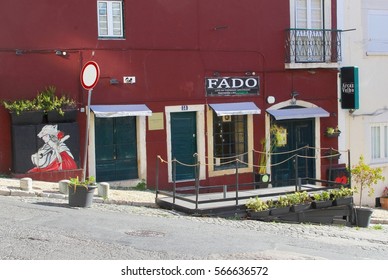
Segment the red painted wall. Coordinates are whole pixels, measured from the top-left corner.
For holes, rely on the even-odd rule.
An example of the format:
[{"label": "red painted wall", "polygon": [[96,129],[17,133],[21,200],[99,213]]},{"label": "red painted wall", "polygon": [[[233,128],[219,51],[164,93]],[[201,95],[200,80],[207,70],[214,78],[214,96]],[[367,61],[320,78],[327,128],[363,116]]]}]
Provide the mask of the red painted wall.
[{"label": "red painted wall", "polygon": [[[248,0],[149,0],[145,1],[125,0],[125,40],[99,40],[97,34],[97,1],[85,1],[71,0],[60,2],[45,0],[28,1],[24,0],[4,2],[0,13],[1,38],[0,47],[0,99],[33,98],[38,91],[51,84],[77,99],[80,107],[86,106],[87,96],[80,84],[79,77],[82,66],[87,60],[95,60],[101,68],[101,79],[93,91],[92,104],[128,104],[145,103],[153,112],[163,112],[166,105],[183,104],[205,104],[212,101],[229,102],[224,98],[206,98],[204,90],[204,78],[218,71],[223,76],[243,75],[247,71],[255,71],[260,78],[260,95],[253,98],[242,98],[237,101],[254,101],[262,111],[261,115],[255,116],[255,139],[260,139],[264,132],[264,113],[267,106],[264,98],[273,94],[279,103],[290,98],[290,93],[294,90],[300,93],[299,98],[316,104],[333,113],[333,117],[322,119],[322,127],[336,124],[337,96],[337,71],[324,69],[307,70],[285,70],[284,60],[285,29],[290,27],[289,10],[289,1],[279,0],[266,1]],[[148,183],[154,185],[155,159],[158,154],[166,158],[166,130],[147,131]],[[0,133],[0,173],[9,173],[11,166],[11,153],[9,117],[5,109],[0,107],[0,128],[4,133]],[[113,77],[121,81],[123,76],[136,76],[137,83],[133,85],[121,84],[113,86],[108,83]],[[79,113],[81,143],[84,142],[85,114]],[[54,55],[57,49],[66,50],[69,55],[65,58]],[[337,144],[321,138],[322,146]],[[210,178],[212,182],[219,183],[223,178]],[[24,55],[15,55],[16,49],[23,50]],[[161,180],[167,182],[167,174],[163,174]],[[260,148],[256,140],[256,148]]]}]

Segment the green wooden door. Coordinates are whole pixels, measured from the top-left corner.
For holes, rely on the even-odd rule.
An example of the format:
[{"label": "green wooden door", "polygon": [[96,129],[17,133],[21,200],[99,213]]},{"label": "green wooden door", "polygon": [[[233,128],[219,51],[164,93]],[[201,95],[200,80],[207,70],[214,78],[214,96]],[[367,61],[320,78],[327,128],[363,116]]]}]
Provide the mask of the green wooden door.
[{"label": "green wooden door", "polygon": [[[192,156],[197,152],[196,133],[196,112],[182,112],[178,113],[171,113],[171,148],[172,158],[182,163],[191,165],[195,163],[195,157]],[[180,164],[176,164],[176,180],[191,180],[195,178],[195,167]]]},{"label": "green wooden door", "polygon": [[119,180],[134,179],[138,178],[137,155],[136,126],[136,117],[122,117],[118,118],[95,118],[95,143],[96,165],[96,177],[97,181],[114,181]]},{"label": "green wooden door", "polygon": [[[315,143],[314,130],[314,126],[315,122],[314,119],[305,119],[301,120],[287,120],[274,122],[279,126],[286,128],[287,134],[287,141],[285,147],[276,147],[272,153],[276,154],[271,157],[271,166],[272,164],[271,175],[274,186],[284,186],[295,185],[296,171],[299,178],[304,178],[308,177],[313,178],[315,177],[315,161],[313,157],[315,154],[314,149],[299,149],[306,146],[313,147]],[[295,153],[303,157],[298,157],[297,164],[297,172],[295,168]]]}]

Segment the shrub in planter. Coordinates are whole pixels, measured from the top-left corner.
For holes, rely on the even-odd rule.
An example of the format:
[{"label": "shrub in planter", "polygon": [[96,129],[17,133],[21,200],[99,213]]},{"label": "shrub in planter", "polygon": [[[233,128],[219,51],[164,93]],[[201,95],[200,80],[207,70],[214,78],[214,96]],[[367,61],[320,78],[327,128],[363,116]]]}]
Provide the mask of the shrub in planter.
[{"label": "shrub in planter", "polygon": [[85,181],[80,181],[78,176],[75,178],[70,178],[68,187],[69,189],[68,200],[69,198],[69,206],[76,207],[90,207],[92,203],[94,194],[94,192],[97,187],[95,180],[95,178],[91,176],[91,177],[85,179]]},{"label": "shrub in planter", "polygon": [[362,208],[362,198],[364,190],[368,190],[368,196],[372,196],[374,193],[374,185],[380,181],[385,179],[382,173],[382,168],[373,168],[364,162],[363,156],[360,156],[358,164],[351,169],[351,177],[355,184],[354,191],[360,195],[358,205],[355,209],[356,222],[358,226],[365,227],[369,227],[370,220],[373,210],[369,208]]},{"label": "shrub in planter", "polygon": [[75,121],[77,115],[76,106],[76,102],[72,99],[64,95],[60,96],[60,97],[56,95],[56,87],[52,86],[47,87],[37,95],[36,99],[43,108],[48,117],[48,121],[50,122]]},{"label": "shrub in planter", "polygon": [[298,212],[309,209],[310,207],[311,198],[310,197],[306,191],[302,191],[304,192],[297,192],[290,194],[286,195],[287,198],[291,207],[291,211],[296,212]]},{"label": "shrub in planter", "polygon": [[291,205],[292,205],[290,201],[287,197],[288,196],[280,196],[278,200],[274,202],[274,208],[270,210],[270,215],[274,215],[274,216],[288,213],[290,210]]},{"label": "shrub in planter", "polygon": [[3,101],[3,106],[10,112],[11,118],[12,123],[17,125],[32,124],[39,124],[43,122],[44,111],[42,105],[38,103],[36,99],[32,100],[24,99],[19,100],[11,101]]},{"label": "shrub in planter", "polygon": [[321,191],[323,192],[313,194],[313,198],[312,207],[316,209],[324,208],[332,206],[332,202],[330,199],[330,193],[327,191]]},{"label": "shrub in planter", "polygon": [[382,193],[382,196],[380,198],[380,203],[382,208],[388,210],[388,187],[385,187]]},{"label": "shrub in planter", "polygon": [[257,197],[253,198],[251,198],[247,201],[246,206],[248,210],[251,210],[247,213],[253,218],[256,218],[268,216],[269,214],[269,207],[266,202]]},{"label": "shrub in planter", "polygon": [[[76,103],[74,100],[63,95],[59,97],[55,95],[57,89],[53,86],[49,86],[37,94],[35,98],[31,100],[27,99],[23,99],[12,101],[3,101],[3,106],[11,113],[11,117],[14,124],[39,124],[43,122],[43,115],[50,113],[55,112],[55,114],[63,117],[67,111],[76,112]],[[38,112],[39,116],[37,120],[32,119],[31,112]],[[24,121],[23,117],[23,113],[28,113]],[[74,119],[74,112],[72,116]]]},{"label": "shrub in planter", "polygon": [[342,186],[338,189],[334,189],[330,190],[330,197],[332,201],[333,199],[333,205],[336,206],[345,205],[349,205],[353,203],[353,189],[351,188],[346,188]]}]

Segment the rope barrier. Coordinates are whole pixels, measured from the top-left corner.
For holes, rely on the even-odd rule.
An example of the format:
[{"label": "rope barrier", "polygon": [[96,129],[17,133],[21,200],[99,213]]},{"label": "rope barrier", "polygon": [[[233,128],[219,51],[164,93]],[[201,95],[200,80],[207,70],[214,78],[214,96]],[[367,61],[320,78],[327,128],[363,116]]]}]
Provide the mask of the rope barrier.
[{"label": "rope barrier", "polygon": [[[270,164],[270,167],[277,166],[283,164],[288,161],[294,159],[295,157],[307,159],[327,159],[334,158],[343,153],[349,152],[348,150],[344,151],[340,151],[332,148],[319,148],[306,146],[294,150],[285,152],[277,153],[268,153],[260,151],[254,150],[252,151],[256,153],[265,154],[269,156],[276,155],[281,155],[288,154],[293,152],[294,153],[303,149],[314,149],[318,153],[319,150],[330,150],[334,152],[333,154],[320,156],[311,156],[295,154],[285,159],[280,162]],[[220,163],[218,166],[227,165],[238,162],[250,167],[250,166],[259,168],[262,167],[266,167],[266,166],[251,164],[248,163],[239,159],[243,156],[248,154],[248,152],[233,156],[219,157],[220,161],[233,158],[235,159]],[[162,163],[170,163],[175,162],[184,166],[190,167],[194,167],[200,165],[209,166],[209,163],[197,163],[191,164],[185,163],[175,159],[171,161],[164,160],[159,154],[157,157]],[[192,157],[197,157],[199,156],[196,152]],[[206,160],[210,158],[209,156],[205,156]]]}]

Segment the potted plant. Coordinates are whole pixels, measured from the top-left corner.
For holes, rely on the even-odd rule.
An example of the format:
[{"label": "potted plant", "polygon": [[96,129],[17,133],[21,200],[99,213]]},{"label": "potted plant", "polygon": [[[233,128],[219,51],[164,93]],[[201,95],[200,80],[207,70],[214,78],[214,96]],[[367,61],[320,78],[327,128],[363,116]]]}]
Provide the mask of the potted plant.
[{"label": "potted plant", "polygon": [[273,207],[270,211],[270,215],[275,216],[276,216],[289,213],[290,212],[290,208],[292,204],[290,200],[289,200],[287,196],[280,196],[277,201],[274,202],[274,209]]},{"label": "potted plant", "polygon": [[252,218],[260,218],[265,217],[269,215],[269,208],[268,204],[259,198],[257,197],[253,198],[251,198],[247,201],[246,206],[246,207],[249,211],[248,210],[248,215]]},{"label": "potted plant", "polygon": [[31,100],[27,99],[20,99],[22,100],[8,101],[3,101],[3,106],[10,112],[12,124],[18,125],[33,124],[39,124],[43,122],[44,111],[41,104],[38,103],[36,99]]},{"label": "potted plant", "polygon": [[325,133],[327,137],[338,137],[341,133],[342,132],[338,129],[338,125],[337,127],[333,128],[335,127],[327,127]]},{"label": "potted plant", "polygon": [[72,122],[76,121],[77,113],[76,106],[76,102],[72,99],[64,95],[60,96],[60,97],[56,95],[56,86],[50,86],[39,92],[36,98],[38,102],[42,107],[47,115],[48,121],[49,123],[66,122]]},{"label": "potted plant", "polygon": [[37,94],[37,95],[33,100],[24,99],[13,101],[3,101],[4,107],[11,113],[11,120],[13,124],[21,125],[28,124],[40,124],[44,122],[44,116],[47,115],[48,121],[53,123],[60,122],[71,122],[76,121],[77,114],[76,103],[74,100],[63,95],[59,97],[55,95],[57,89],[53,86],[49,86]]},{"label": "potted plant", "polygon": [[261,150],[259,153],[259,160],[258,173],[255,174],[255,183],[258,183],[257,187],[260,188],[267,188],[270,181],[270,174],[266,172],[267,166],[267,162],[270,155],[270,151],[268,154],[266,150],[267,148],[267,140],[268,139],[264,138],[261,141]]},{"label": "potted plant", "polygon": [[378,181],[385,179],[382,173],[382,168],[373,168],[368,165],[364,162],[364,158],[361,154],[358,164],[354,166],[351,170],[351,178],[355,183],[354,192],[359,194],[359,200],[358,207],[355,207],[355,214],[356,222],[357,226],[364,227],[368,227],[370,222],[373,211],[371,208],[361,207],[363,194],[366,189],[368,192],[368,196],[372,196],[374,193],[374,185],[378,183]]},{"label": "potted plant", "polygon": [[68,195],[69,202],[69,206],[76,207],[90,207],[93,200],[94,192],[97,187],[95,180],[95,178],[91,176],[87,178],[83,181],[80,181],[78,175],[77,177],[69,179],[68,190],[69,190]]},{"label": "potted plant", "polygon": [[341,155],[341,153],[339,151],[332,148],[329,149],[329,150],[324,153],[324,157],[330,159],[328,160],[335,159],[339,159]]},{"label": "potted plant", "polygon": [[315,209],[325,208],[328,207],[332,206],[332,202],[330,199],[330,193],[327,191],[321,191],[321,192],[313,194],[312,200],[313,199],[312,203],[312,207]]},{"label": "potted plant", "polygon": [[388,187],[385,187],[382,193],[382,196],[380,198],[380,203],[382,208],[388,210]]},{"label": "potted plant", "polygon": [[338,189],[334,189],[330,190],[330,196],[333,201],[333,206],[350,205],[353,203],[353,189],[348,187],[344,187],[342,186]]},{"label": "potted plant", "polygon": [[301,192],[295,192],[291,194],[287,194],[286,196],[288,199],[291,205],[291,211],[294,212],[300,212],[309,209],[311,205],[311,199],[307,192],[305,191]]},{"label": "potted plant", "polygon": [[261,151],[259,152],[258,171],[255,175],[255,181],[258,185],[259,188],[264,188],[268,187],[270,180],[270,175],[267,171],[267,164],[272,152],[275,147],[281,147],[285,145],[286,141],[287,134],[285,128],[274,124],[275,125],[271,125],[270,132],[270,136],[267,138],[262,138],[260,144],[261,142]]}]

